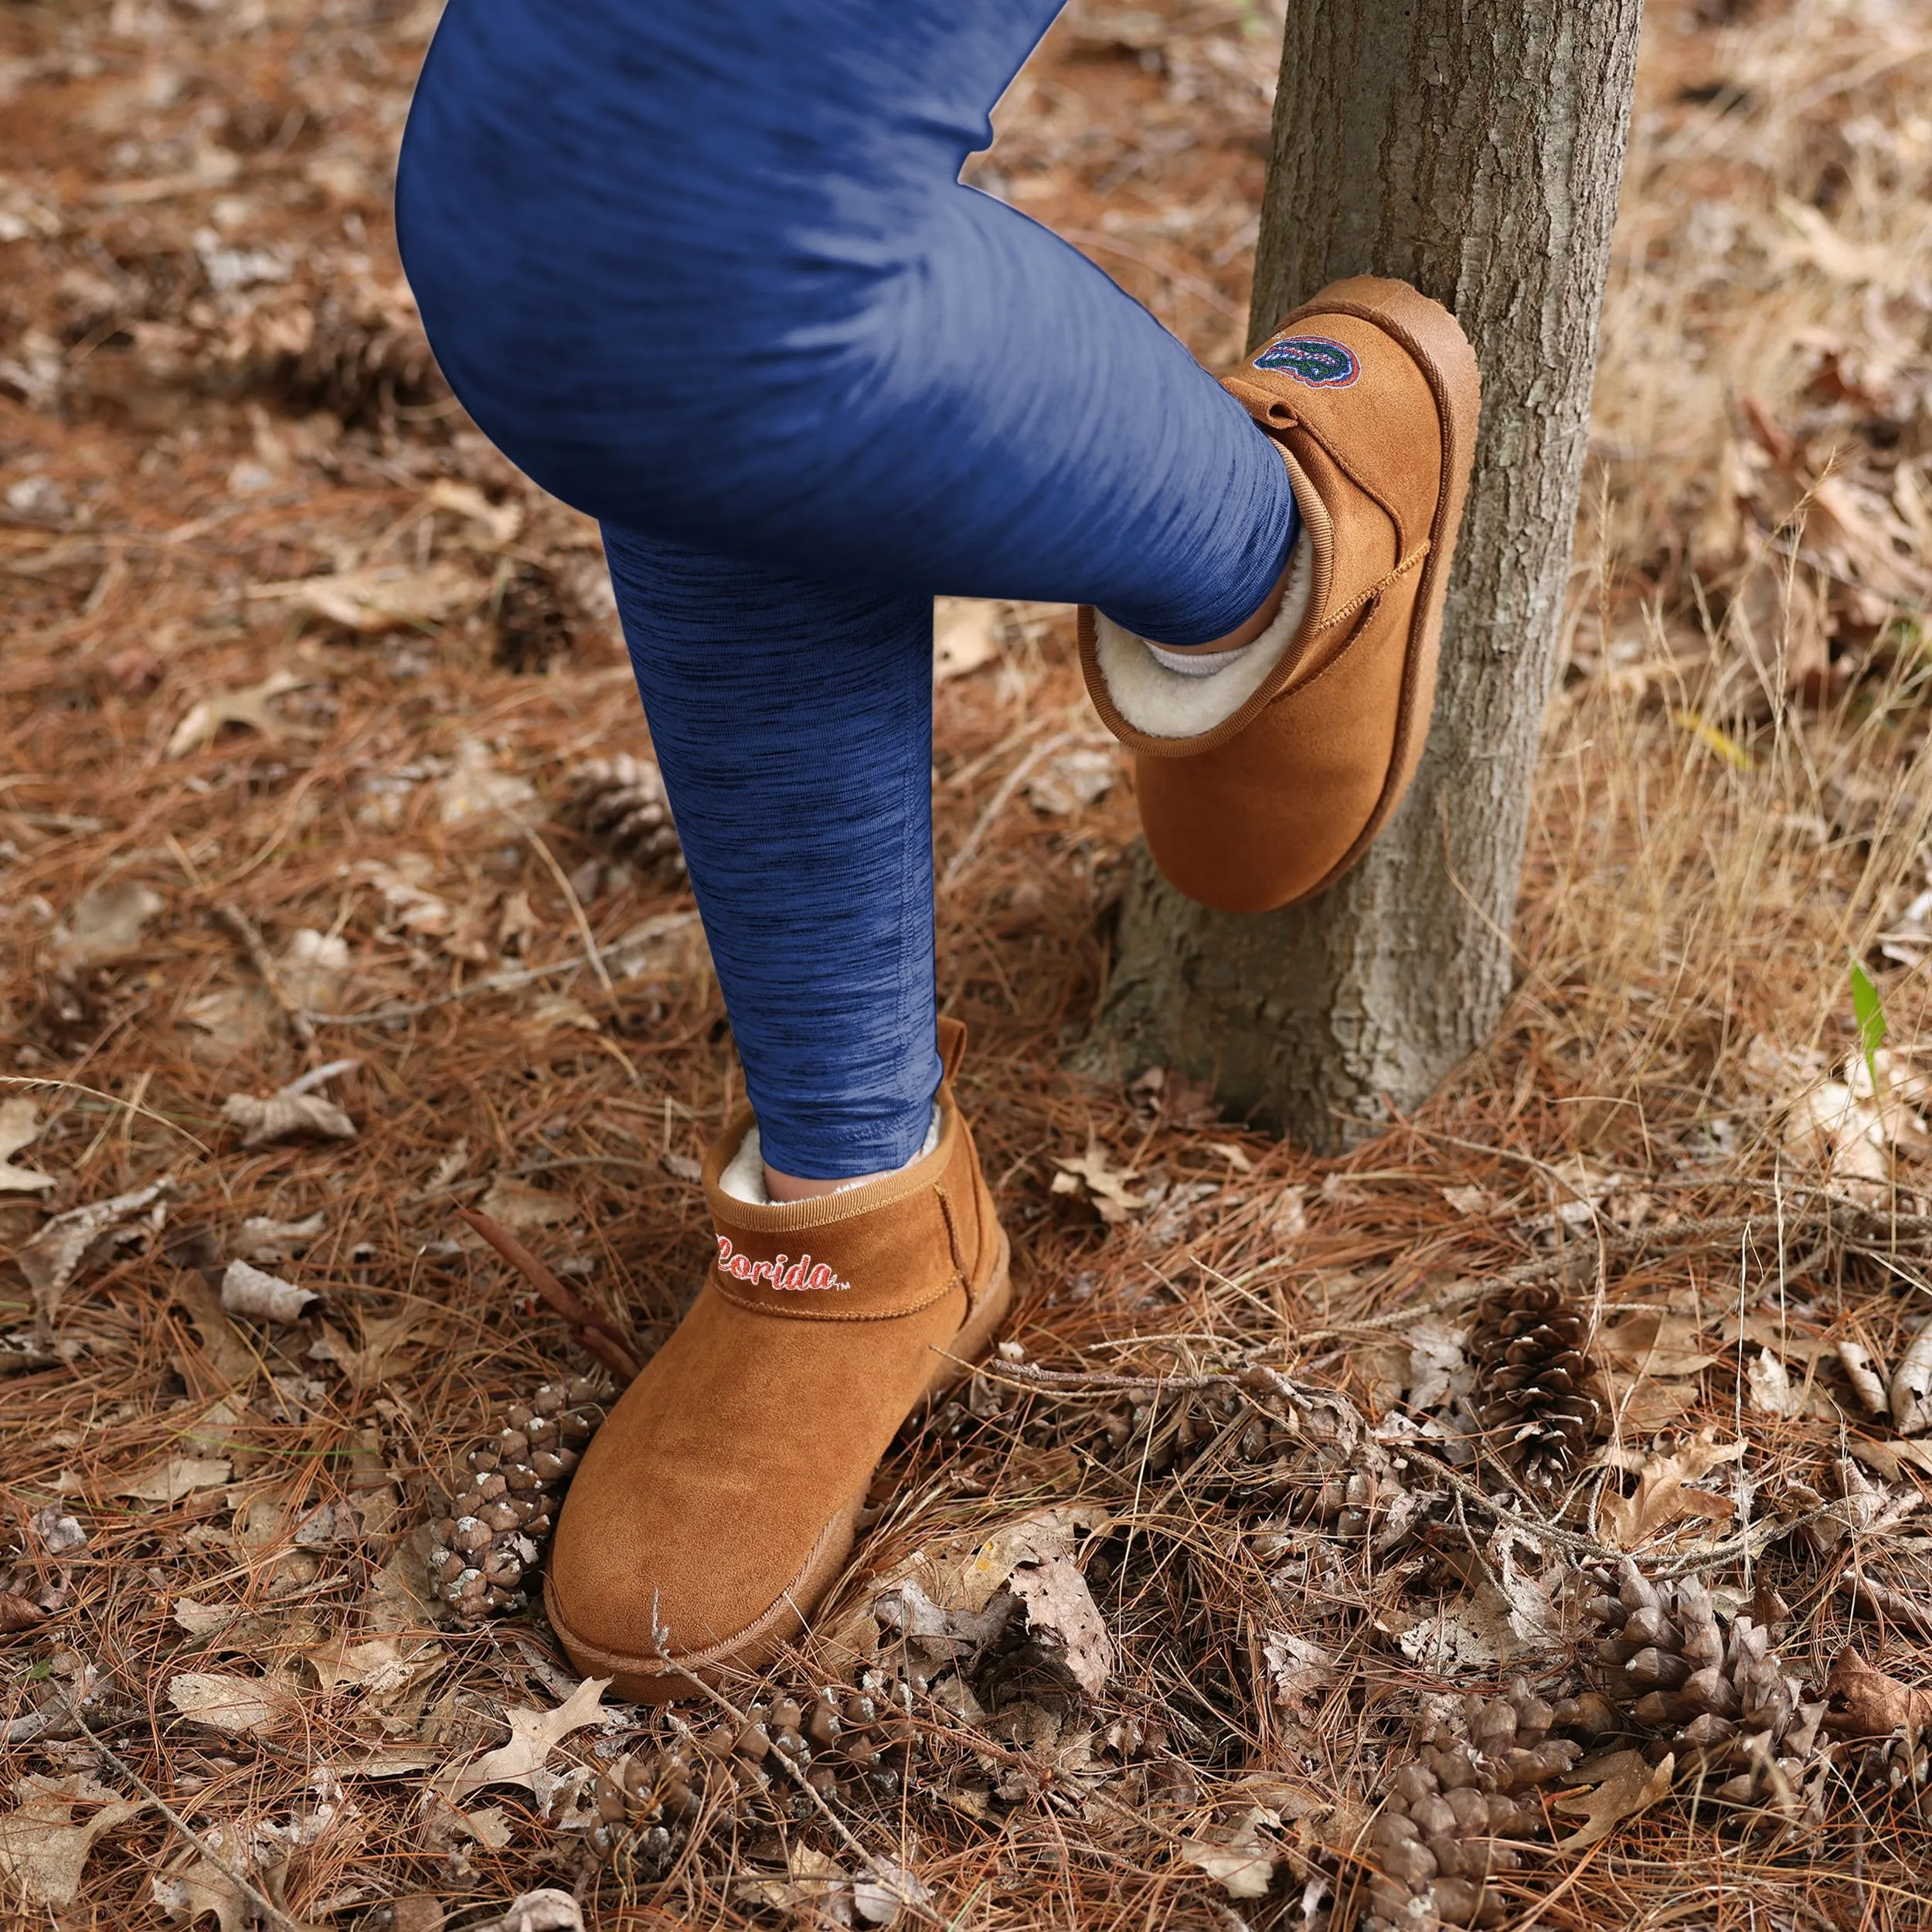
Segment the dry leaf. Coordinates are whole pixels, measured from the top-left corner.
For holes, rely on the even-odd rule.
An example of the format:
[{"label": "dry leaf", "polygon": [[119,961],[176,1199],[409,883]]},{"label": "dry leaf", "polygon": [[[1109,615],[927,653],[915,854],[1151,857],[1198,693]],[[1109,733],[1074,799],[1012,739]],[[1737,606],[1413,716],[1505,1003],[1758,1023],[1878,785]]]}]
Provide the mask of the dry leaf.
[{"label": "dry leaf", "polygon": [[164,897],[148,887],[131,879],[120,879],[94,888],[80,900],[67,921],[55,927],[49,943],[56,960],[67,966],[102,964],[126,957],[138,951],[146,927],[165,906]]},{"label": "dry leaf", "polygon": [[115,1487],[111,1494],[171,1505],[195,1491],[225,1486],[232,1478],[232,1465],[227,1459],[175,1457],[140,1477]]},{"label": "dry leaf", "polygon": [[47,1613],[27,1597],[12,1590],[0,1590],[0,1634],[18,1633],[34,1628],[43,1621]]},{"label": "dry leaf", "polygon": [[489,580],[448,561],[437,560],[420,571],[400,565],[379,565],[297,580],[257,586],[249,593],[250,597],[279,599],[361,634],[372,634],[403,628],[429,628],[481,604],[489,594]]},{"label": "dry leaf", "polygon": [[72,1209],[48,1221],[19,1250],[15,1259],[33,1292],[36,1313],[43,1325],[49,1323],[61,1293],[89,1257],[159,1230],[165,1217],[165,1199],[173,1190],[172,1177],[165,1177],[138,1190]]},{"label": "dry leaf", "polygon": [[1932,1432],[1932,1324],[1929,1324],[1911,1342],[1893,1372],[1888,1394],[1893,1424],[1902,1435],[1915,1436]]},{"label": "dry leaf", "polygon": [[252,1216],[244,1219],[233,1246],[240,1257],[251,1263],[279,1263],[306,1250],[307,1246],[325,1231],[326,1215],[320,1211],[301,1220],[284,1222],[264,1216]]},{"label": "dry leaf", "polygon": [[372,1698],[390,1695],[439,1666],[447,1654],[444,1647],[432,1641],[390,1634],[355,1639],[339,1634],[304,1652],[304,1658],[315,1671],[324,1694],[332,1695],[342,1689],[360,1689]]},{"label": "dry leaf", "polygon": [[1321,1700],[1335,1679],[1335,1661],[1332,1653],[1311,1641],[1291,1634],[1269,1632],[1263,1640],[1263,1657],[1270,1675],[1274,1703],[1301,1722],[1312,1722]]},{"label": "dry leaf", "polygon": [[308,1352],[310,1360],[336,1362],[358,1388],[372,1387],[380,1383],[389,1372],[390,1358],[401,1345],[420,1332],[420,1319],[409,1312],[383,1318],[362,1312],[358,1315],[361,1345],[352,1344],[339,1331],[325,1321],[319,1335]]},{"label": "dry leaf", "polygon": [[1558,1850],[1566,1852],[1582,1851],[1609,1835],[1617,1825],[1648,1810],[1668,1794],[1675,1768],[1675,1756],[1668,1754],[1654,1767],[1636,1750],[1618,1752],[1598,1767],[1607,1774],[1590,1791],[1553,1800],[1552,1808],[1566,1815],[1581,1817],[1584,1821],[1578,1829],[1557,1843]]},{"label": "dry leaf", "polygon": [[1463,1355],[1468,1330],[1431,1321],[1417,1322],[1410,1331],[1407,1373],[1409,1407],[1419,1413],[1438,1409],[1473,1391],[1476,1376]]},{"label": "dry leaf", "polygon": [[251,1735],[274,1730],[301,1713],[301,1701],[296,1687],[286,1679],[274,1677],[254,1678],[230,1673],[190,1671],[170,1677],[167,1686],[168,1697],[174,1709],[190,1722],[236,1735]]},{"label": "dry leaf", "polygon": [[423,499],[427,505],[463,517],[478,526],[488,538],[489,548],[501,549],[514,542],[523,526],[525,514],[522,506],[512,500],[495,505],[474,485],[444,477],[433,481]]},{"label": "dry leaf", "polygon": [[1485,1582],[1478,1590],[1444,1600],[1396,1634],[1396,1646],[1412,1662],[1442,1677],[1491,1673],[1530,1648],[1512,1627],[1511,1602],[1499,1591]]},{"label": "dry leaf", "polygon": [[266,1097],[233,1094],[223,1100],[223,1120],[243,1129],[243,1148],[248,1149],[291,1138],[354,1139],[359,1132],[353,1121],[338,1107],[311,1090],[359,1063],[345,1059],[311,1070]]},{"label": "dry leaf", "polygon": [[459,826],[480,819],[512,818],[537,796],[534,787],[521,777],[495,770],[492,755],[487,747],[475,740],[465,739],[457,746],[456,767],[437,784],[440,822],[447,828]]},{"label": "dry leaf", "polygon": [[393,866],[372,861],[361,862],[350,869],[349,876],[369,883],[382,894],[385,906],[385,926],[390,930],[425,937],[437,937],[451,932],[457,916],[447,900],[428,889],[424,882],[434,876],[434,864],[423,854],[403,854]]},{"label": "dry leaf", "polygon": [[301,1287],[237,1259],[230,1262],[223,1277],[220,1304],[226,1312],[282,1323],[296,1322],[319,1298],[314,1291]]},{"label": "dry leaf", "polygon": [[580,1906],[571,1894],[555,1888],[545,1888],[518,1896],[501,1917],[466,1927],[466,1932],[584,1932],[584,1923]]},{"label": "dry leaf", "polygon": [[909,1906],[916,1909],[929,1906],[930,1900],[928,1888],[913,1873],[890,1859],[875,1859],[870,1875],[855,1877],[852,1888],[853,1906],[859,1918],[868,1924],[888,1928],[896,1922],[902,1910]]},{"label": "dry leaf", "polygon": [[1258,1827],[1269,1821],[1267,1812],[1252,1807],[1222,1838],[1216,1841],[1188,1838],[1181,1843],[1181,1855],[1214,1879],[1230,1898],[1257,1899],[1265,1896],[1272,1884],[1277,1853],[1259,1835]]},{"label": "dry leaf", "polygon": [[59,1504],[49,1504],[31,1517],[29,1526],[46,1555],[56,1556],[86,1546],[88,1541],[87,1532],[77,1519],[65,1512]]},{"label": "dry leaf", "polygon": [[1025,784],[1028,798],[1035,808],[1054,816],[1068,816],[1098,801],[1111,789],[1117,772],[1112,753],[1097,747],[1075,747],[1054,756],[1032,774]]},{"label": "dry leaf", "polygon": [[1819,1080],[1801,1093],[1786,1109],[1783,1131],[1785,1148],[1797,1158],[1823,1167],[1828,1184],[1853,1200],[1872,1207],[1883,1205],[1889,1187],[1893,1148],[1925,1145],[1926,1126],[1911,1107],[1922,1092],[1922,1081],[1896,1056],[1881,1047],[1873,1053],[1870,1066],[1862,1053],[1845,1063],[1842,1079]]},{"label": "dry leaf", "polygon": [[1834,1662],[1826,1687],[1829,1707],[1824,1722],[1826,1728],[1841,1737],[1880,1738],[1900,1730],[1932,1733],[1932,1689],[1909,1685],[1870,1666],[1853,1650],[1847,1648]]},{"label": "dry leaf", "polygon": [[1848,1439],[1846,1447],[1859,1462],[1873,1469],[1890,1482],[1903,1481],[1905,1471],[1910,1468],[1932,1477],[1932,1444],[1921,1440],[1880,1440],[1852,1437]]},{"label": "dry leaf", "polygon": [[1645,1377],[1678,1377],[1696,1375],[1723,1359],[1708,1348],[1700,1323],[1689,1316],[1645,1311],[1601,1329],[1597,1338],[1597,1350],[1608,1362]]},{"label": "dry leaf", "polygon": [[37,1191],[56,1185],[56,1178],[32,1168],[12,1164],[12,1155],[32,1143],[39,1132],[39,1112],[34,1101],[18,1096],[0,1104],[0,1192]]},{"label": "dry leaf", "polygon": [[469,1767],[453,1769],[439,1781],[439,1789],[454,1803],[488,1784],[511,1784],[535,1790],[534,1777],[545,1768],[551,1750],[576,1730],[602,1722],[607,1714],[601,1708],[601,1698],[611,1680],[590,1679],[581,1682],[563,1704],[551,1710],[527,1709],[506,1710],[503,1715],[512,1733],[509,1742],[484,1756]]},{"label": "dry leaf", "polygon": [[274,699],[318,682],[315,679],[283,668],[255,685],[220,692],[197,702],[182,718],[168,742],[164,755],[171,758],[184,756],[214,742],[226,725],[242,725],[271,739],[288,734],[293,730],[269,709]]},{"label": "dry leaf", "polygon": [[934,617],[934,672],[935,682],[943,683],[968,674],[997,658],[1000,654],[998,604],[985,600],[942,597],[935,600]]},{"label": "dry leaf", "polygon": [[277,974],[286,995],[299,1007],[317,1011],[328,1010],[342,994],[352,975],[352,962],[347,942],[341,936],[301,927],[290,934],[276,962]]},{"label": "dry leaf", "polygon": [[564,1196],[543,1190],[510,1176],[498,1176],[478,1205],[480,1212],[511,1230],[542,1230],[571,1219],[578,1212],[575,1202]]},{"label": "dry leaf", "polygon": [[1068,1556],[1057,1556],[1036,1563],[1021,1563],[1012,1571],[1006,1583],[1024,1610],[1029,1637],[1063,1668],[1089,1698],[1099,1698],[1115,1663],[1115,1649],[1081,1571]]},{"label": "dry leaf", "polygon": [[740,1902],[794,1916],[808,1923],[850,1925],[851,1917],[845,1907],[849,1897],[848,1875],[835,1860],[805,1843],[788,1848],[786,1877],[741,1879],[733,1889]]},{"label": "dry leaf", "polygon": [[1097,1141],[1090,1141],[1086,1154],[1076,1158],[1058,1158],[1051,1191],[1057,1194],[1086,1195],[1104,1223],[1116,1226],[1147,1205],[1145,1197],[1132,1193],[1125,1184],[1134,1177],[1130,1171],[1114,1168],[1107,1151]]},{"label": "dry leaf", "polygon": [[179,1874],[155,1876],[151,1882],[151,1895],[156,1905],[175,1921],[194,1926],[211,1913],[216,1917],[219,1932],[245,1932],[254,1922],[254,1905],[233,1879],[207,1858],[201,1858]]},{"label": "dry leaf", "polygon": [[1801,1413],[1805,1406],[1805,1392],[1801,1386],[1794,1388],[1783,1362],[1767,1348],[1747,1364],[1747,1376],[1753,1410],[1780,1419],[1789,1419]]},{"label": "dry leaf", "polygon": [[[78,1774],[61,1779],[30,1775],[19,1779],[13,1788],[20,1801],[18,1810],[0,1816],[0,1870],[36,1908],[66,1906],[77,1898],[89,1852],[99,1837],[147,1808],[145,1801],[128,1801],[83,1774]],[[99,1805],[82,1822],[73,1822],[74,1807],[84,1803]]]},{"label": "dry leaf", "polygon": [[1719,1445],[1707,1430],[1696,1440],[1670,1453],[1651,1456],[1638,1464],[1636,1493],[1629,1498],[1606,1495],[1599,1508],[1599,1532],[1614,1547],[1628,1551],[1642,1547],[1669,1525],[1692,1515],[1729,1522],[1736,1509],[1730,1498],[1687,1487],[1720,1464],[1743,1458],[1747,1445],[1741,1440]]},{"label": "dry leaf", "polygon": [[1859,1401],[1868,1413],[1881,1416],[1888,1413],[1889,1400],[1886,1383],[1868,1349],[1854,1340],[1845,1339],[1835,1344],[1835,1354]]}]

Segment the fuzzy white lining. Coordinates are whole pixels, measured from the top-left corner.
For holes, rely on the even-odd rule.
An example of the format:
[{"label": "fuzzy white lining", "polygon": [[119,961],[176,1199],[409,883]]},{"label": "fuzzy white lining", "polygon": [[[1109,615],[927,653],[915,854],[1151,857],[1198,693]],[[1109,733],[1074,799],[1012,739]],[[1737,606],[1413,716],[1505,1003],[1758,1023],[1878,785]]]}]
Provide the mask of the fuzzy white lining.
[{"label": "fuzzy white lining", "polygon": [[1232,654],[1226,668],[1203,676],[1165,668],[1146,641],[1096,612],[1096,660],[1114,706],[1128,725],[1150,736],[1185,738],[1209,731],[1241,707],[1272,672],[1301,628],[1312,591],[1312,553],[1304,532],[1294,546],[1281,609],[1269,626],[1250,646]]},{"label": "fuzzy white lining", "polygon": [[[728,1196],[750,1205],[773,1206],[765,1182],[759,1130],[755,1124],[751,1126],[719,1178],[721,1189]],[[940,1108],[935,1103],[923,1145],[907,1166],[934,1152],[938,1144],[940,1130]],[[835,1193],[847,1192],[868,1184],[863,1179],[844,1182],[831,1191]]]}]

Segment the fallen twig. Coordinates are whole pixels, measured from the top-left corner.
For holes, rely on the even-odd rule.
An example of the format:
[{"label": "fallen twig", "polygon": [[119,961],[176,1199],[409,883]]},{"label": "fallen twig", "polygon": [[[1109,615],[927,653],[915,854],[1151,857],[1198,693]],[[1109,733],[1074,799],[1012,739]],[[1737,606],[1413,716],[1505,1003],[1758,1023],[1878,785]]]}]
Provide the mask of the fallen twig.
[{"label": "fallen twig", "polygon": [[626,1383],[635,1378],[641,1366],[627,1338],[605,1318],[568,1289],[549,1267],[505,1226],[478,1210],[460,1207],[456,1212],[511,1266],[517,1270],[570,1326],[571,1338]]},{"label": "fallen twig", "polygon": [[307,1052],[316,1051],[318,1043],[315,1026],[305,1010],[288,995],[259,929],[236,905],[225,903],[214,907],[216,916],[240,942],[277,1008],[281,1011],[300,1046]]}]

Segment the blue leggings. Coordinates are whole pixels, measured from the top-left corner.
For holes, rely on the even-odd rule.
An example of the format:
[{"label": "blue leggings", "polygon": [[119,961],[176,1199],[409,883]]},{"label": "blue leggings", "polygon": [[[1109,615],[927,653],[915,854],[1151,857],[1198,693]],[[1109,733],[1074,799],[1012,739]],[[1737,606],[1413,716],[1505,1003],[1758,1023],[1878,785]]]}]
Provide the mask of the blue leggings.
[{"label": "blue leggings", "polygon": [[1297,528],[1285,469],[1270,444],[1174,338],[1082,256],[1020,213],[957,180],[964,157],[990,141],[988,111],[1059,8],[1051,0],[451,0],[427,60],[403,141],[397,186],[398,240],[430,341],[452,386],[481,428],[538,484],[600,520],[626,637],[771,1166],[826,1179],[899,1165],[918,1150],[937,1082],[930,835],[930,598],[938,594],[1095,603],[1138,634],[1182,645],[1223,635],[1259,606],[1281,571]]}]

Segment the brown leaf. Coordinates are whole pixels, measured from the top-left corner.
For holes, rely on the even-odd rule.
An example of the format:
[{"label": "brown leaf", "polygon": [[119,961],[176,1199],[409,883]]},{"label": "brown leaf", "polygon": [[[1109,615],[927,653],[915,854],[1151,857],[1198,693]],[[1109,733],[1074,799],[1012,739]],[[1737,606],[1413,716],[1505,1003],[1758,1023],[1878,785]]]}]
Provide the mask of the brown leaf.
[{"label": "brown leaf", "polygon": [[1881,1738],[1901,1730],[1932,1732],[1932,1689],[1910,1685],[1869,1665],[1849,1647],[1835,1661],[1826,1686],[1828,1706],[1824,1724],[1833,1733],[1845,1737]]},{"label": "brown leaf", "polygon": [[534,1775],[545,1768],[551,1750],[577,1730],[602,1722],[606,1716],[600,1702],[610,1679],[583,1679],[562,1705],[550,1710],[526,1709],[505,1710],[504,1716],[511,1733],[510,1740],[466,1767],[453,1768],[437,1783],[444,1794],[454,1803],[488,1784],[511,1784],[535,1790]]},{"label": "brown leaf", "polygon": [[1635,1750],[1617,1753],[1599,1768],[1607,1774],[1590,1791],[1553,1801],[1552,1809],[1585,1821],[1577,1830],[1557,1842],[1557,1849],[1566,1852],[1580,1851],[1608,1836],[1617,1825],[1648,1809],[1668,1794],[1675,1768],[1675,1756],[1668,1754],[1654,1767]]},{"label": "brown leaf", "polygon": [[43,1325],[49,1324],[61,1294],[90,1254],[97,1255],[158,1229],[165,1216],[165,1199],[173,1189],[172,1177],[164,1177],[144,1188],[72,1209],[48,1221],[19,1250],[15,1260],[33,1291],[36,1314]]},{"label": "brown leaf", "polygon": [[1628,1498],[1607,1495],[1599,1506],[1599,1531],[1617,1548],[1631,1551],[1641,1547],[1670,1525],[1691,1515],[1728,1522],[1736,1510],[1730,1498],[1688,1487],[1720,1464],[1740,1459],[1746,1451],[1743,1441],[1718,1444],[1708,1430],[1673,1452],[1650,1456],[1638,1466],[1636,1494]]},{"label": "brown leaf", "polygon": [[185,715],[168,740],[164,755],[171,758],[184,756],[215,741],[226,725],[242,725],[271,739],[289,734],[293,729],[269,709],[274,699],[317,682],[315,679],[283,668],[255,685],[217,693],[196,703]]},{"label": "brown leaf", "polygon": [[[147,1808],[145,1801],[128,1801],[80,1773],[59,1780],[32,1774],[20,1779],[13,1789],[21,1801],[15,1812],[0,1815],[0,1875],[9,1878],[35,1907],[67,1906],[77,1897],[89,1853],[97,1838]],[[97,1804],[100,1807],[79,1824],[72,1821],[77,1804]]]},{"label": "brown leaf", "polygon": [[1193,1838],[1182,1842],[1182,1855],[1216,1882],[1230,1898],[1249,1900],[1264,1897],[1272,1886],[1278,1850],[1259,1835],[1258,1827],[1269,1818],[1260,1808],[1252,1808],[1230,1828],[1211,1840]]},{"label": "brown leaf", "polygon": [[296,1688],[287,1680],[273,1677],[256,1678],[225,1672],[191,1672],[176,1674],[168,1680],[167,1690],[170,1704],[191,1723],[236,1735],[254,1735],[276,1730],[301,1713],[301,1702]]},{"label": "brown leaf", "polygon": [[479,1211],[512,1230],[534,1230],[555,1226],[573,1218],[578,1212],[576,1203],[567,1196],[539,1189],[514,1177],[498,1176],[478,1205]]},{"label": "brown leaf", "polygon": [[400,565],[376,565],[301,580],[257,586],[249,592],[250,597],[283,600],[356,632],[369,635],[403,628],[430,628],[481,604],[489,594],[489,580],[447,560],[437,560],[420,571]]},{"label": "brown leaf", "polygon": [[1132,1193],[1125,1184],[1134,1176],[1131,1171],[1114,1168],[1108,1151],[1097,1141],[1090,1141],[1085,1153],[1077,1158],[1057,1158],[1051,1191],[1057,1194],[1086,1195],[1104,1223],[1117,1225],[1146,1206],[1145,1197]]},{"label": "brown leaf", "polygon": [[1609,1362],[1641,1375],[1657,1377],[1688,1376],[1699,1372],[1723,1359],[1706,1345],[1702,1325],[1689,1317],[1656,1312],[1636,1314],[1599,1332],[1597,1346]]},{"label": "brown leaf", "polygon": [[319,1298],[314,1291],[300,1287],[239,1260],[230,1262],[223,1276],[220,1293],[222,1307],[226,1313],[284,1324],[297,1321]]},{"label": "brown leaf", "polygon": [[355,1139],[358,1131],[352,1120],[336,1104],[320,1096],[277,1094],[264,1097],[233,1094],[224,1100],[221,1113],[223,1120],[244,1130],[241,1147],[250,1149],[284,1140],[307,1138],[343,1140]]},{"label": "brown leaf", "polygon": [[0,1192],[39,1191],[57,1185],[54,1176],[12,1163],[12,1155],[33,1142],[39,1131],[39,1113],[34,1101],[18,1096],[0,1104]]},{"label": "brown leaf", "polygon": [[1038,1563],[1022,1563],[1013,1570],[1006,1584],[1022,1605],[1029,1636],[1050,1654],[1089,1697],[1099,1698],[1115,1662],[1114,1647],[1082,1573],[1069,1557],[1056,1556]]},{"label": "brown leaf", "polygon": [[128,957],[138,951],[145,928],[166,904],[161,895],[136,881],[123,878],[96,887],[83,896],[66,922],[56,927],[50,940],[56,958],[67,966],[100,964]]},{"label": "brown leaf", "polygon": [[34,1628],[44,1619],[41,1609],[26,1597],[13,1590],[0,1590],[0,1634],[14,1634]]},{"label": "brown leaf", "polygon": [[211,1913],[217,1918],[219,1932],[244,1932],[256,1920],[253,1903],[227,1873],[204,1856],[178,1874],[157,1874],[150,1883],[154,1902],[174,1921],[195,1926]]},{"label": "brown leaf", "polygon": [[966,675],[996,659],[1000,655],[998,604],[982,600],[942,597],[935,600],[934,617],[934,672],[935,682],[943,683]]},{"label": "brown leaf", "polygon": [[116,1487],[112,1494],[171,1505],[196,1491],[221,1487],[230,1481],[233,1471],[229,1460],[177,1456],[137,1478]]}]

